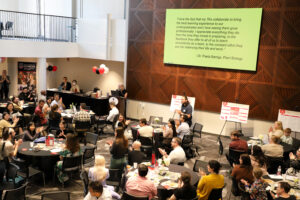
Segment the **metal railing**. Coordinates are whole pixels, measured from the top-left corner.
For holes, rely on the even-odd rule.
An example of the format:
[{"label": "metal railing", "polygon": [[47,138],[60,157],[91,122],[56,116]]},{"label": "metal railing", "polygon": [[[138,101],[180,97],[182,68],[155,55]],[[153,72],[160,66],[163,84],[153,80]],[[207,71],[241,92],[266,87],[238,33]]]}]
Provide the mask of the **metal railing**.
[{"label": "metal railing", "polygon": [[0,39],[26,40],[35,41],[42,41],[67,42],[76,42],[76,20],[75,18],[59,16],[38,14],[21,12],[10,11],[0,10]]}]

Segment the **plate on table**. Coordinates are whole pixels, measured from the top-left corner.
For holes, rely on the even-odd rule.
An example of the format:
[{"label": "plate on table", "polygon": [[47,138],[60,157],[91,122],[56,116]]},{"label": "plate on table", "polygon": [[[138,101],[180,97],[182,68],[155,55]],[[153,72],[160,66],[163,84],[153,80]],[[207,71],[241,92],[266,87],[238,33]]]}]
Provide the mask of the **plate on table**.
[{"label": "plate on table", "polygon": [[161,183],[161,184],[164,188],[169,189],[179,188],[178,187],[178,183],[175,182],[170,180],[168,180]]}]

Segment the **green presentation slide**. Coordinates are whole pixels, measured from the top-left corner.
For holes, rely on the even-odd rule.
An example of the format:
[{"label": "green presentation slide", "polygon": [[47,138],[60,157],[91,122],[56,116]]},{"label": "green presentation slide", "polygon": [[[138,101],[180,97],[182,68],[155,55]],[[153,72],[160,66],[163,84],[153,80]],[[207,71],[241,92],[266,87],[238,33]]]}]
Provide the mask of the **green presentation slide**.
[{"label": "green presentation slide", "polygon": [[165,34],[164,53],[164,64],[173,64],[209,67],[230,69],[239,70],[256,71],[260,31],[262,12],[262,8],[240,8],[236,9],[167,9],[166,14]]}]

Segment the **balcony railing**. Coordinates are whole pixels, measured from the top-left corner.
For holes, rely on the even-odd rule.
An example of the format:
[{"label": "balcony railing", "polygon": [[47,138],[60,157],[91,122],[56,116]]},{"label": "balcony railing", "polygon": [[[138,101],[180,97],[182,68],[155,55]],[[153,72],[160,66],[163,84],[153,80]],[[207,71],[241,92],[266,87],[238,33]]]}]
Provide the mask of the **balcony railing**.
[{"label": "balcony railing", "polygon": [[76,20],[75,18],[59,16],[29,13],[9,11],[0,10],[0,39],[25,40],[35,41],[60,42],[76,42]]}]

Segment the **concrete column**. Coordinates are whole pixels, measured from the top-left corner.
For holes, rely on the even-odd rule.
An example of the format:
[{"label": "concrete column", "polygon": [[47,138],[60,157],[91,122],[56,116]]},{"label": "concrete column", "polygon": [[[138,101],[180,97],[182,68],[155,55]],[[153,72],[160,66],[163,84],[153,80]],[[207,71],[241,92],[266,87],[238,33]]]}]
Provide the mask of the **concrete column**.
[{"label": "concrete column", "polygon": [[38,99],[40,96],[40,92],[47,89],[47,65],[46,58],[38,58],[37,61],[37,73],[36,71],[37,79],[37,93]]}]

